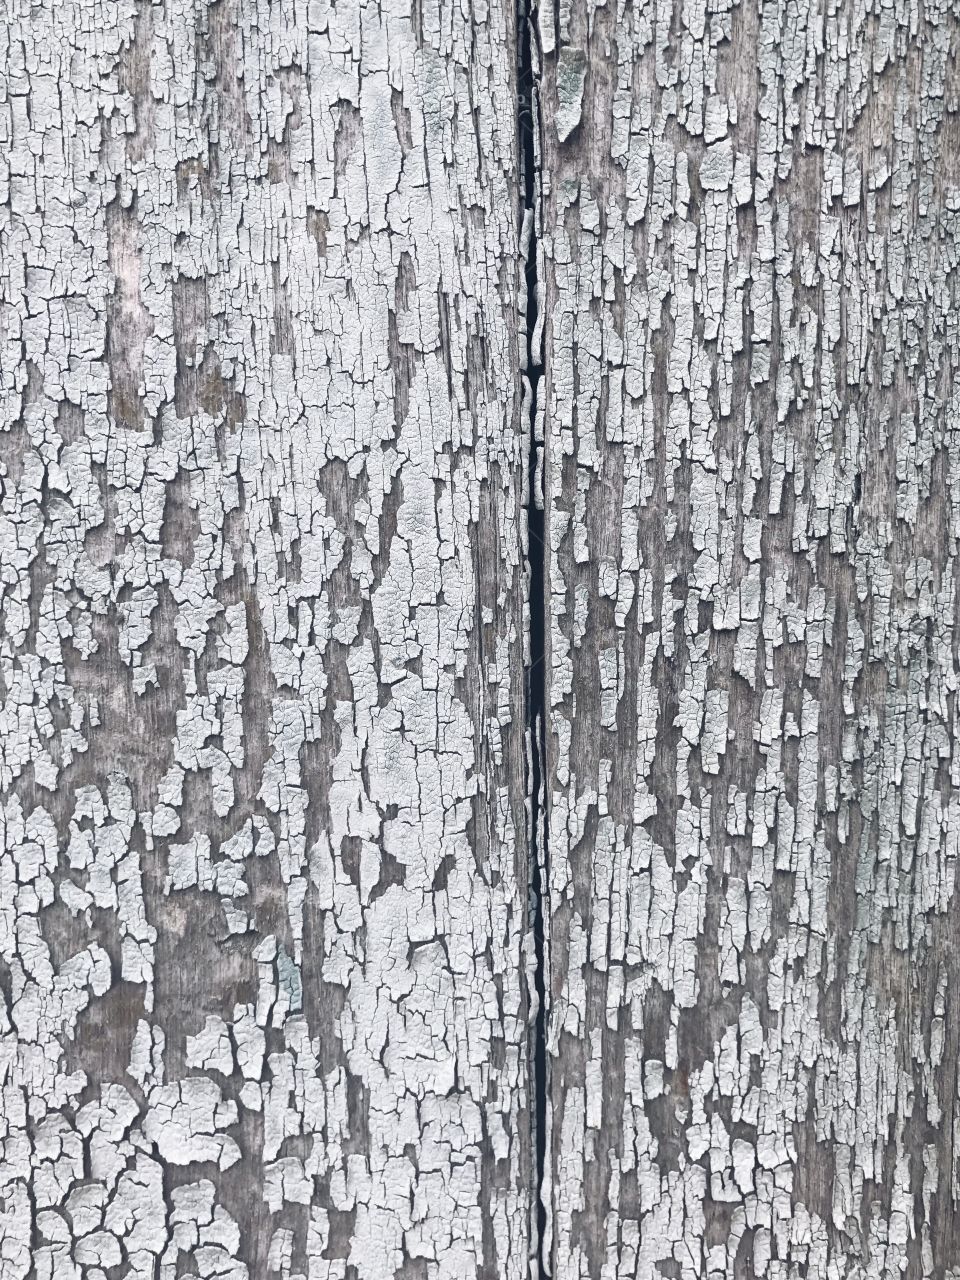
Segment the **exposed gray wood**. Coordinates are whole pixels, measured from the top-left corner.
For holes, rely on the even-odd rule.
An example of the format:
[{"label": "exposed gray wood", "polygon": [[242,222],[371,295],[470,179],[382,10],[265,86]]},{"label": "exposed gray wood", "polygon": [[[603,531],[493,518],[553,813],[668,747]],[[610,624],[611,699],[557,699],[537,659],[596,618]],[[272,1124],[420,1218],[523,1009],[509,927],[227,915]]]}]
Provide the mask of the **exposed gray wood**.
[{"label": "exposed gray wood", "polygon": [[527,1110],[527,813],[525,808],[523,474],[520,364],[526,345],[520,256],[514,13],[511,5],[393,5],[261,0],[8,0],[0,27],[0,365],[2,380],[0,871],[0,1277],[371,1280],[522,1276],[527,1268],[531,1182]]},{"label": "exposed gray wood", "polygon": [[554,1277],[945,1276],[960,1269],[958,1055],[960,964],[956,878],[960,807],[957,731],[957,540],[960,529],[957,249],[960,207],[956,4],[928,3],[589,0],[541,7],[548,543],[550,592],[548,777],[552,1005],[550,1018],[552,1259]]}]

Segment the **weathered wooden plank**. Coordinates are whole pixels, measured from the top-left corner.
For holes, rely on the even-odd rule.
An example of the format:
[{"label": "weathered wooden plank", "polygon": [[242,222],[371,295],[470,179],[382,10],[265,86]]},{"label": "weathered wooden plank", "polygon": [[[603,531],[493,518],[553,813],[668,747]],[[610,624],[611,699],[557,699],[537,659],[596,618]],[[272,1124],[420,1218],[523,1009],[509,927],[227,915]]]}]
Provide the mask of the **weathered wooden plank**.
[{"label": "weathered wooden plank", "polygon": [[928,3],[590,0],[541,8],[547,564],[549,585],[547,792],[552,1006],[549,1020],[551,1265],[554,1277],[952,1276],[960,1265],[958,1134],[958,970],[957,537],[960,532],[957,251],[960,207],[956,4]]},{"label": "weathered wooden plank", "polygon": [[[948,1275],[960,1268],[956,752],[958,442],[956,6],[689,3],[544,9],[539,193],[518,154],[533,67],[511,9],[386,8],[244,0],[7,6],[0,89],[2,720],[0,727],[0,1276],[511,1277],[527,1270],[538,1181],[549,1211],[541,1270],[557,1276]],[[546,439],[544,512],[527,431],[531,409]],[[546,378],[522,407],[522,365],[542,356]],[[546,869],[545,901],[526,900],[536,852]],[[545,712],[544,810],[536,731]]]},{"label": "weathered wooden plank", "polygon": [[9,2],[0,26],[0,263],[2,267],[2,759],[4,845],[0,865],[0,1277],[306,1277],[310,1280],[521,1276],[527,1269],[531,1180],[527,1085],[527,817],[525,809],[522,361],[525,345],[516,130],[516,34],[513,7],[220,0]]}]

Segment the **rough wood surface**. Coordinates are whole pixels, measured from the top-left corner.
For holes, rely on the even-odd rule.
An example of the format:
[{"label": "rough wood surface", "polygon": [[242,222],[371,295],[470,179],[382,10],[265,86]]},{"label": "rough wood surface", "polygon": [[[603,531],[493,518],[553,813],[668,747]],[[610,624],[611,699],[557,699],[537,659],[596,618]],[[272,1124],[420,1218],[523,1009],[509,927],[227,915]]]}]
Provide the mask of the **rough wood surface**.
[{"label": "rough wood surface", "polygon": [[955,4],[827,0],[613,0],[570,5],[541,6],[546,499],[549,592],[548,773],[552,1264],[554,1277],[943,1277],[960,1269],[960,1100],[957,1069],[960,989],[957,537],[960,533],[958,8]]},{"label": "rough wood surface", "polygon": [[524,681],[523,437],[519,370],[526,346],[516,125],[516,25],[512,6],[248,0],[9,0],[0,23],[0,364],[2,384],[0,1010],[0,1277],[372,1280],[520,1276],[527,1271],[530,1193],[527,1000],[528,877]]},{"label": "rough wood surface", "polygon": [[519,1280],[896,1280],[960,1280],[960,757],[956,748],[960,507],[960,3],[943,0],[612,0],[539,7],[418,0],[6,0],[0,37],[0,1280]]}]

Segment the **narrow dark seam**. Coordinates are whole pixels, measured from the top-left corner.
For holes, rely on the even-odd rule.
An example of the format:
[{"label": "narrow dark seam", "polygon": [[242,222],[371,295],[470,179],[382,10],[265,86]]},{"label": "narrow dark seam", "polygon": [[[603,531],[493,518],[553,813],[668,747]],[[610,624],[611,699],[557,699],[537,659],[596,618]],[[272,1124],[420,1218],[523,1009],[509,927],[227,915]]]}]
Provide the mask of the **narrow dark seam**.
[{"label": "narrow dark seam", "polygon": [[539,172],[539,114],[537,72],[539,65],[539,37],[534,0],[517,0],[518,62],[518,120],[523,199],[521,214],[526,294],[526,384],[524,402],[528,451],[526,462],[526,545],[528,592],[525,705],[528,757],[527,793],[530,807],[529,853],[530,912],[534,946],[534,993],[536,1013],[533,1025],[532,1065],[534,1172],[537,1238],[537,1253],[533,1270],[540,1280],[547,1280],[552,1275],[547,1241],[546,1170],[548,1154],[547,1111],[548,1093],[546,943],[548,924],[545,898],[549,872],[548,828],[544,801],[545,793],[546,690],[545,633],[546,603],[542,440],[538,440],[538,394],[543,371],[543,359],[537,334],[539,310],[538,287]]}]

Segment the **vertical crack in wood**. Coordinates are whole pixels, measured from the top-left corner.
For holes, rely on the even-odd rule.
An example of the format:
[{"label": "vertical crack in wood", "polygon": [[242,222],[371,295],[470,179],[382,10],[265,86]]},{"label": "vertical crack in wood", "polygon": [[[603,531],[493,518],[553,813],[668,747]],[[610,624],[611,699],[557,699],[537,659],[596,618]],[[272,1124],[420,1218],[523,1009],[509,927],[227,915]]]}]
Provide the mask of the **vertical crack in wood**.
[{"label": "vertical crack in wood", "polygon": [[548,1129],[547,980],[548,966],[545,899],[549,875],[548,825],[544,811],[546,675],[545,646],[545,519],[543,489],[543,419],[537,399],[543,364],[538,301],[538,235],[540,191],[537,87],[539,58],[536,10],[532,0],[518,0],[518,118],[522,179],[522,248],[524,264],[526,339],[524,385],[524,422],[527,435],[526,536],[528,597],[525,698],[528,757],[527,791],[530,808],[530,921],[533,943],[532,1018],[533,1043],[531,1049],[534,1103],[532,1113],[535,1191],[531,1214],[536,1220],[531,1275],[543,1280],[551,1274],[546,1178]]}]

